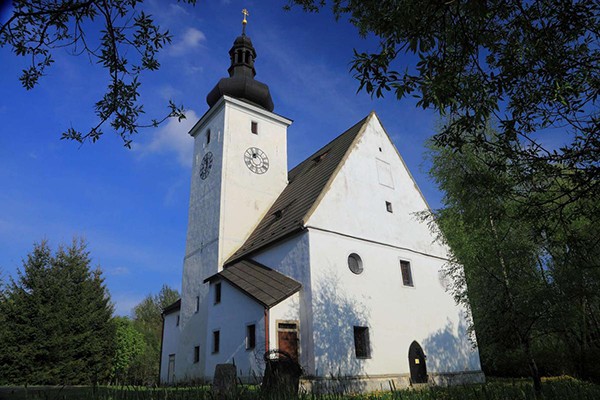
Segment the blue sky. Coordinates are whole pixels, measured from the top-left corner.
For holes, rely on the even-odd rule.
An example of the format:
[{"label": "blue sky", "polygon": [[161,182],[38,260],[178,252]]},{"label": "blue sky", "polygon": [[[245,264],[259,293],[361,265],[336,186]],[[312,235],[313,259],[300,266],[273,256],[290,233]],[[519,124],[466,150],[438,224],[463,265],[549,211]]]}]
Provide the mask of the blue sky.
[{"label": "blue sky", "polygon": [[375,50],[376,38],[360,38],[356,29],[345,20],[335,22],[331,13],[307,14],[298,9],[283,11],[284,1],[221,1],[201,2],[195,7],[164,0],[153,0],[143,5],[160,25],[174,35],[173,43],[159,55],[161,70],[144,74],[142,78],[142,98],[148,118],[162,115],[169,99],[186,106],[189,118],[181,123],[171,121],[157,129],[145,130],[135,137],[132,151],[124,148],[119,138],[108,130],[97,144],[82,144],[60,140],[60,133],[71,126],[85,130],[96,123],[93,106],[103,93],[107,80],[107,72],[83,57],[77,57],[64,50],[55,52],[56,61],[35,89],[26,92],[17,78],[26,61],[13,55],[8,47],[0,49],[0,241],[0,267],[6,275],[14,275],[35,242],[47,239],[53,247],[71,241],[73,237],[84,237],[88,242],[94,264],[101,267],[118,314],[129,315],[132,307],[148,294],[157,292],[164,283],[180,290],[186,231],[193,141],[186,132],[207,109],[205,97],[220,78],[226,76],[229,63],[228,50],[241,31],[241,8],[247,8],[250,13],[247,31],[257,51],[257,79],[269,85],[277,113],[295,121],[288,130],[288,167],[292,167],[372,111],[376,111],[431,206],[439,207],[441,195],[427,177],[423,154],[425,141],[435,131],[435,113],[417,108],[411,99],[398,101],[390,94],[384,99],[372,99],[365,93],[356,93],[358,85],[349,72],[353,50]]}]

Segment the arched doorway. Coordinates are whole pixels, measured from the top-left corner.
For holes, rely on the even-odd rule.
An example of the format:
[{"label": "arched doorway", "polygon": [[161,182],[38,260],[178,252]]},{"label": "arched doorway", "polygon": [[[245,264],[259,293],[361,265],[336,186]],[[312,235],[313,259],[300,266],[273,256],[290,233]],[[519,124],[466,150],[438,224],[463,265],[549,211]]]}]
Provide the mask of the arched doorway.
[{"label": "arched doorway", "polygon": [[428,379],[426,366],[425,355],[420,345],[415,341],[413,341],[409,349],[409,363],[410,371],[411,383],[427,383]]}]

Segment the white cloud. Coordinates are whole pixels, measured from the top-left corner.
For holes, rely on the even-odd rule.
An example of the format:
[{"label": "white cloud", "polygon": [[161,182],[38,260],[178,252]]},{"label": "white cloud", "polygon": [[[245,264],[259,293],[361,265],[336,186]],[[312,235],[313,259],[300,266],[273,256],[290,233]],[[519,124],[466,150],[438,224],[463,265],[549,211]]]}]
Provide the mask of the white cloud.
[{"label": "white cloud", "polygon": [[181,35],[176,36],[176,41],[169,49],[169,54],[173,56],[180,56],[190,52],[189,51],[197,47],[206,40],[205,34],[201,31],[197,29],[193,28],[189,28]]},{"label": "white cloud", "polygon": [[134,150],[139,152],[141,156],[158,153],[159,154],[168,154],[175,155],[179,164],[185,167],[190,167],[192,163],[193,149],[193,138],[187,134],[198,119],[197,114],[192,110],[186,110],[186,118],[180,122],[175,118],[171,118],[164,126],[157,128],[148,144],[139,144],[134,146]]},{"label": "white cloud", "polygon": [[163,99],[168,100],[172,99],[176,97],[181,97],[181,91],[169,84],[165,85],[163,85],[158,91],[158,92]]}]

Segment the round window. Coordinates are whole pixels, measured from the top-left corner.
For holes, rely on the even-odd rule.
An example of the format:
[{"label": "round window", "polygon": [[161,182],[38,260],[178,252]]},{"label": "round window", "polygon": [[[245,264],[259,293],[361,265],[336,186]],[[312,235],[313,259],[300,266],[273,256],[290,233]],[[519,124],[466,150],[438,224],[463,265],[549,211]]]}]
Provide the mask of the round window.
[{"label": "round window", "polygon": [[363,271],[363,264],[362,260],[358,254],[354,253],[353,253],[348,256],[348,265],[350,270],[355,274],[361,274]]}]

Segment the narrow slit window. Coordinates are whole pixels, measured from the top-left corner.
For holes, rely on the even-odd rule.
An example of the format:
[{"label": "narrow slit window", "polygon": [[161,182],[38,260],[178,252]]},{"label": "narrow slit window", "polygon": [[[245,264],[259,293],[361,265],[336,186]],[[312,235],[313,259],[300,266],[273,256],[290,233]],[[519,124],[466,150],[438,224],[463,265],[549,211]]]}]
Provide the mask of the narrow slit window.
[{"label": "narrow slit window", "polygon": [[387,201],[385,202],[386,204],[386,209],[389,213],[393,213],[392,203]]},{"label": "narrow slit window", "polygon": [[179,326],[180,322],[180,315],[177,315],[176,320],[176,326]]},{"label": "narrow slit window", "polygon": [[403,285],[405,286],[414,287],[411,269],[410,262],[401,260],[400,262],[402,277]]},{"label": "narrow slit window", "polygon": [[195,346],[194,349],[194,363],[198,363],[199,362],[200,354],[200,348],[199,346]]},{"label": "narrow slit window", "polygon": [[252,325],[247,325],[246,330],[246,349],[249,350],[254,349],[256,345],[256,325],[254,324],[250,324]]},{"label": "narrow slit window", "polygon": [[206,133],[206,145],[208,145],[210,143],[211,139],[211,131],[209,128]]},{"label": "narrow slit window", "polygon": [[195,309],[195,313],[198,313],[199,312],[200,300],[199,296],[196,296]]},{"label": "narrow slit window", "polygon": [[221,301],[221,294],[222,286],[220,282],[215,284],[215,295],[214,304],[219,304]]},{"label": "narrow slit window", "polygon": [[220,348],[220,331],[213,331],[213,346],[212,353],[218,353]]},{"label": "narrow slit window", "polygon": [[354,326],[354,337],[355,353],[357,358],[370,358],[370,352],[369,331],[368,327]]},{"label": "narrow slit window", "polygon": [[254,121],[251,121],[251,133],[256,134],[258,134],[258,123]]}]

